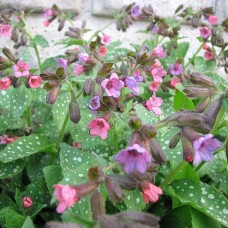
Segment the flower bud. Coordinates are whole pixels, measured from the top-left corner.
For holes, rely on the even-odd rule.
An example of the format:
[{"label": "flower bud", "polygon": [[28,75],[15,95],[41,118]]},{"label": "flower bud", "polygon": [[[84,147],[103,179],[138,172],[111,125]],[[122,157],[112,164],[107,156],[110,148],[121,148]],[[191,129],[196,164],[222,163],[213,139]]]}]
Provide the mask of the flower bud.
[{"label": "flower bud", "polygon": [[70,119],[73,123],[77,124],[80,120],[81,118],[80,113],[80,109],[78,104],[74,96],[74,99],[72,99],[69,105],[69,113]]},{"label": "flower bud", "polygon": [[209,103],[210,102],[210,98],[208,97],[203,99],[198,103],[198,105],[196,107],[196,112],[200,112],[199,113],[203,112]]},{"label": "flower bud", "polygon": [[61,18],[59,22],[60,22],[58,27],[58,31],[61,31],[63,29],[66,19],[65,18]]},{"label": "flower bud", "polygon": [[92,95],[94,93],[95,87],[95,82],[92,78],[88,78],[85,82],[83,86],[83,95],[85,96]]},{"label": "flower bud", "polygon": [[90,181],[94,181],[98,183],[102,182],[104,179],[104,175],[103,171],[100,167],[96,166],[97,167],[91,167],[88,172],[88,177]]},{"label": "flower bud", "polygon": [[99,227],[102,228],[108,228],[106,227],[113,228],[124,228],[124,226],[121,222],[119,218],[118,218],[113,215],[109,215],[105,214],[101,216],[100,215],[99,222]]},{"label": "flower bud", "polygon": [[142,127],[142,123],[141,119],[136,116],[134,116],[130,118],[128,123],[131,128],[135,130],[140,129]]},{"label": "flower bud", "polygon": [[148,139],[154,138],[155,137],[157,133],[157,129],[152,125],[146,124],[148,125],[143,125],[143,126],[141,130],[141,131],[145,138],[146,137]]},{"label": "flower bud", "polygon": [[176,133],[171,139],[169,143],[169,148],[172,149],[176,147],[179,142],[180,138],[180,133]]},{"label": "flower bud", "polygon": [[58,93],[60,89],[61,88],[57,87],[55,88],[50,92],[47,94],[46,98],[46,102],[49,104],[54,104],[56,101],[58,94]]},{"label": "flower bud", "polygon": [[29,197],[24,197],[23,200],[23,206],[26,208],[30,208],[33,204],[33,202],[31,198]]},{"label": "flower bud", "polygon": [[194,97],[203,98],[210,97],[215,94],[214,93],[215,91],[213,89],[201,87],[186,86],[184,90],[182,91],[189,97]]},{"label": "flower bud", "polygon": [[216,88],[215,84],[214,84],[212,79],[205,75],[198,73],[193,73],[189,75],[189,79],[191,82],[191,83],[204,86],[207,87],[211,87]]},{"label": "flower bud", "polygon": [[107,189],[108,193],[108,194],[110,198],[113,202],[120,201],[124,200],[123,199],[123,192],[119,185],[116,181],[109,177],[106,177],[105,180],[105,185]]},{"label": "flower bud", "polygon": [[103,199],[100,193],[96,190],[97,191],[94,191],[90,199],[91,208],[92,212],[92,217],[96,222],[100,217],[100,216],[104,214],[105,212],[105,207]]},{"label": "flower bud", "polygon": [[15,63],[16,62],[16,58],[15,57],[9,48],[4,47],[2,51],[5,56],[10,60]]},{"label": "flower bud", "polygon": [[21,42],[22,46],[25,46],[27,43],[27,36],[24,30],[21,35]]},{"label": "flower bud", "polygon": [[191,22],[193,27],[196,28],[199,26],[199,16],[196,14],[192,16],[192,18]]},{"label": "flower bud", "polygon": [[212,45],[216,45],[216,36],[214,35],[212,35],[211,39],[211,43]]},{"label": "flower bud", "polygon": [[75,33],[70,31],[66,31],[64,35],[72,38],[79,39],[80,37],[79,38],[78,34]]},{"label": "flower bud", "polygon": [[91,181],[87,182],[83,184],[77,186],[78,190],[78,197],[81,198],[82,198],[96,190],[98,186],[97,183],[93,182],[89,182]]},{"label": "flower bud", "polygon": [[183,135],[181,138],[182,142],[183,152],[183,159],[188,162],[192,162],[194,158],[194,149],[191,142],[186,138]]},{"label": "flower bud", "polygon": [[15,43],[18,42],[18,35],[16,27],[14,28],[13,29],[11,33],[11,41],[12,39]]},{"label": "flower bud", "polygon": [[166,163],[166,157],[159,143],[154,139],[153,138],[150,142],[150,147],[152,156],[155,162],[160,164],[165,163]]}]

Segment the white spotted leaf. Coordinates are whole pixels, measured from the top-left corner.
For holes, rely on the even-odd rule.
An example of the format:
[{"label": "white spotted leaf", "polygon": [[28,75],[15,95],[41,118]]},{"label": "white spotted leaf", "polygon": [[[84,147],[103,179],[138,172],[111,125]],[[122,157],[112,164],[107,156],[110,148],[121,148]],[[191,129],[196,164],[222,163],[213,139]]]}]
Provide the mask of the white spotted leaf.
[{"label": "white spotted leaf", "polygon": [[146,205],[144,201],[141,193],[138,189],[135,189],[131,191],[125,191],[124,194],[124,200],[126,207],[127,205],[127,210],[131,210],[142,211],[145,207]]}]

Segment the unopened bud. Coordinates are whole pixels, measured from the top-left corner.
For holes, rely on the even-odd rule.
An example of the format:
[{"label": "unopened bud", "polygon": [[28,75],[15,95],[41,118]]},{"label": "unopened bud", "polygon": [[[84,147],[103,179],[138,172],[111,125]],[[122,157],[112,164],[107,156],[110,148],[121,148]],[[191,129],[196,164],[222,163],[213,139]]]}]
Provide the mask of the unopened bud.
[{"label": "unopened bud", "polygon": [[171,139],[169,143],[169,148],[172,149],[176,147],[179,142],[180,138],[180,133],[178,133],[174,135]]},{"label": "unopened bud", "polygon": [[203,99],[202,98],[202,102],[201,100],[196,107],[196,112],[200,112],[199,113],[203,112],[209,103],[210,102],[210,98],[208,97]]},{"label": "unopened bud", "polygon": [[183,159],[188,162],[192,162],[194,159],[194,149],[191,142],[186,138],[182,136],[181,138],[182,142],[183,152]]},{"label": "unopened bud", "polygon": [[70,31],[66,31],[65,33],[65,37],[66,36],[73,38],[78,39],[81,37],[77,36],[79,35],[75,33]]},{"label": "unopened bud", "polygon": [[215,91],[213,89],[201,87],[188,86],[187,85],[183,91],[188,97],[196,97],[201,98],[212,97],[210,96],[214,95]]},{"label": "unopened bud", "polygon": [[110,198],[113,202],[120,201],[122,201],[123,197],[123,192],[119,185],[116,181],[109,177],[106,177],[105,180],[105,185],[107,189],[108,193],[108,194]]},{"label": "unopened bud", "polygon": [[83,95],[85,96],[92,95],[94,93],[95,87],[95,81],[91,78],[90,78],[86,80],[83,87]]},{"label": "unopened bud", "polygon": [[25,46],[27,43],[27,36],[24,30],[21,35],[21,42],[22,46]]},{"label": "unopened bud", "polygon": [[30,208],[33,204],[33,202],[31,198],[29,197],[24,197],[23,200],[23,206],[26,208]]},{"label": "unopened bud", "polygon": [[51,92],[49,92],[46,97],[46,102],[49,104],[54,104],[56,101],[58,95],[59,89],[59,87],[54,88]]},{"label": "unopened bud", "polygon": [[142,127],[142,123],[141,119],[136,116],[134,116],[130,118],[128,123],[131,128],[136,130],[141,128]]},{"label": "unopened bud", "polygon": [[60,22],[58,27],[58,31],[61,31],[63,28],[66,20],[64,19],[66,18],[61,18],[59,22]]},{"label": "unopened bud", "polygon": [[212,45],[216,45],[216,36],[214,35],[212,35],[211,39],[211,43]]},{"label": "unopened bud", "polygon": [[15,29],[14,27],[11,33],[11,41],[12,39],[15,43],[18,42],[18,35],[16,27]]},{"label": "unopened bud", "polygon": [[199,26],[199,17],[196,13],[195,15],[193,15],[191,22],[193,27],[196,28]]},{"label": "unopened bud", "polygon": [[90,181],[94,181],[98,183],[102,182],[104,179],[104,174],[101,168],[97,166],[95,167],[91,167],[88,172],[88,176]]},{"label": "unopened bud", "polygon": [[69,105],[69,113],[70,119],[73,123],[77,124],[80,120],[81,119],[80,110],[79,106],[75,98],[73,99],[72,99]]},{"label": "unopened bud", "polygon": [[157,129],[152,125],[146,124],[148,125],[143,125],[143,126],[141,130],[141,131],[145,138],[146,137],[148,139],[154,138],[155,137],[157,133]]},{"label": "unopened bud", "polygon": [[118,218],[113,215],[109,215],[105,214],[101,216],[100,215],[99,222],[99,227],[102,228],[108,228],[106,227],[113,228],[124,228],[124,226],[121,222],[119,218]]},{"label": "unopened bud", "polygon": [[2,51],[5,56],[10,60],[15,63],[16,62],[16,58],[15,57],[9,48],[4,47]]},{"label": "unopened bud", "polygon": [[166,163],[166,157],[159,143],[154,139],[152,139],[150,143],[150,147],[152,156],[155,162],[160,164],[162,163]]},{"label": "unopened bud", "polygon": [[97,191],[94,191],[90,199],[91,208],[92,212],[92,217],[96,222],[105,212],[105,207],[103,199],[100,193],[96,190]]},{"label": "unopened bud", "polygon": [[191,73],[189,76],[189,81],[190,79],[191,83],[204,86],[207,87],[211,87],[216,88],[216,87],[212,79],[205,75],[198,73]]},{"label": "unopened bud", "polygon": [[85,184],[77,185],[78,191],[78,197],[81,198],[85,197],[86,196],[91,193],[97,189],[97,183],[93,182],[89,182],[91,181],[84,183]]}]

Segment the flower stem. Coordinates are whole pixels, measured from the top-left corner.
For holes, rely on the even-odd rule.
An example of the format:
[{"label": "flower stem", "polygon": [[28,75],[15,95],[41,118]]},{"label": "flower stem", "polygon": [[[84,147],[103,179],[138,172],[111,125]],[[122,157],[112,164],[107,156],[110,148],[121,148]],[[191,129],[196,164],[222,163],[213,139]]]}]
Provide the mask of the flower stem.
[{"label": "flower stem", "polygon": [[176,174],[185,166],[187,162],[184,160],[182,160],[175,169],[170,172],[169,174],[161,184],[160,187],[164,189],[166,186],[172,182]]},{"label": "flower stem", "polygon": [[194,63],[194,60],[195,58],[198,54],[202,48],[204,44],[203,41],[200,46],[192,57],[193,58],[190,58],[188,62],[184,67],[185,70],[191,63]]},{"label": "flower stem", "polygon": [[104,174],[105,173],[107,172],[118,165],[117,164],[117,163],[112,163],[108,165],[103,169]]}]

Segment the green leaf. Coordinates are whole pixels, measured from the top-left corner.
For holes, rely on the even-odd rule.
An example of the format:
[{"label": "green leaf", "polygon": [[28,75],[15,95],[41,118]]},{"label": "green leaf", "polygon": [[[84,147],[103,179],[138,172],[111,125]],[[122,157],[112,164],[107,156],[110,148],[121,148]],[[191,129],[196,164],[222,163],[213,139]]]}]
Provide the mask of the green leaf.
[{"label": "green leaf", "polygon": [[196,182],[191,180],[185,179],[181,179],[173,182],[170,187],[174,192],[175,193],[170,195],[173,196],[179,199],[183,204],[188,204],[205,214],[221,223],[226,226],[228,225],[228,201],[226,197],[219,191],[213,187],[204,183]]},{"label": "green leaf", "polygon": [[3,191],[2,192],[0,196],[0,210],[9,206],[16,209],[17,207],[17,206],[13,200]]},{"label": "green leaf", "polygon": [[208,61],[203,58],[204,57],[199,57],[199,56],[195,58],[194,61],[194,66],[196,69],[198,71],[202,73],[210,72],[214,70],[216,66],[216,62],[214,61]]},{"label": "green leaf", "polygon": [[178,90],[177,89],[174,97],[174,107],[175,111],[178,111],[183,108],[184,109],[190,110],[194,110],[194,105],[191,99],[187,97],[184,93]]},{"label": "green leaf", "polygon": [[53,57],[52,57],[45,59],[45,60],[41,65],[41,70],[44,71],[47,69],[55,69],[57,65],[56,63],[56,59]]},{"label": "green leaf", "polygon": [[52,196],[54,191],[53,185],[58,183],[62,180],[63,176],[62,175],[62,171],[60,165],[49,165],[51,166],[47,166],[43,168],[44,177],[49,191]]},{"label": "green leaf", "polygon": [[21,59],[26,62],[30,62],[28,61],[32,60],[32,56],[30,51],[28,47],[25,47],[22,54],[20,59]]},{"label": "green leaf", "polygon": [[227,113],[228,111],[228,99],[226,98],[225,97],[222,101],[222,104],[226,111]]},{"label": "green leaf", "polygon": [[28,216],[25,221],[22,227],[23,228],[35,228],[35,226],[31,218]]},{"label": "green leaf", "polygon": [[25,160],[18,159],[18,160],[6,163],[4,163],[0,162],[0,179],[10,178],[18,174],[19,173],[21,173],[25,166]]},{"label": "green leaf", "polygon": [[65,46],[66,47],[68,47],[74,45],[83,45],[84,43],[84,41],[80,39],[68,38],[64,39],[63,39],[59,42],[56,44],[61,44]]},{"label": "green leaf", "polygon": [[48,140],[45,138],[39,135],[32,135],[28,136],[25,136],[21,137],[17,140],[11,144],[7,145],[7,147],[2,151],[0,151],[0,161],[4,163],[10,162],[22,158],[27,157],[40,151],[44,149],[50,144]]},{"label": "green leaf", "polygon": [[125,191],[124,194],[125,199],[124,197],[125,206],[126,205],[128,210],[131,210],[142,211],[145,207],[146,206],[141,193],[138,189],[135,189],[131,191]]},{"label": "green leaf", "polygon": [[36,35],[33,40],[33,42],[34,42],[38,45],[43,48],[49,47],[49,44],[47,40],[41,35]]}]

